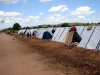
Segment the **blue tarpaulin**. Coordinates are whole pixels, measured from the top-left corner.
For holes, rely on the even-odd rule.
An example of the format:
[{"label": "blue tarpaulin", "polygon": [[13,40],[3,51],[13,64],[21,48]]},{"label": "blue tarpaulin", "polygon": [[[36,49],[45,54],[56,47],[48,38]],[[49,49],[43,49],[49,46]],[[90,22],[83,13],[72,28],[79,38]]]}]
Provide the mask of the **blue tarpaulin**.
[{"label": "blue tarpaulin", "polygon": [[52,35],[47,31],[45,32],[44,33],[42,39],[52,39]]}]

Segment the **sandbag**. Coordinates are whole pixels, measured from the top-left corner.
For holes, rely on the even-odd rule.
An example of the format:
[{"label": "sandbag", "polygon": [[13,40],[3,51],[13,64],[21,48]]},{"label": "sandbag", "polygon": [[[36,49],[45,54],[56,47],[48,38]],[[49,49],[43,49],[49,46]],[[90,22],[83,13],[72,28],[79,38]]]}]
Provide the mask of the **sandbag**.
[{"label": "sandbag", "polygon": [[92,25],[90,25],[87,27],[87,31],[91,30],[92,29]]},{"label": "sandbag", "polygon": [[66,45],[71,45],[73,39],[74,31],[71,31],[67,33],[67,36],[64,43]]}]

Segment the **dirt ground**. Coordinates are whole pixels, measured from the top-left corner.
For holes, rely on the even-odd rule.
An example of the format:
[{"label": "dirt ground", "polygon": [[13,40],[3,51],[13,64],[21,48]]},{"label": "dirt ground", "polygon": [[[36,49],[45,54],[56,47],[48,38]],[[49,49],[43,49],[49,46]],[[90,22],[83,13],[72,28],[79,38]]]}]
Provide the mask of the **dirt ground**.
[{"label": "dirt ground", "polygon": [[30,53],[29,51],[33,49],[31,48],[29,48],[28,45],[24,44],[25,43],[20,41],[16,38],[14,41],[12,38],[12,36],[4,34],[0,34],[0,75],[66,75],[58,70],[54,70],[50,69],[47,67],[46,67],[44,63],[40,62],[41,55],[37,53]]},{"label": "dirt ground", "polygon": [[56,42],[49,40],[43,40],[39,39],[34,36],[32,36],[29,38],[25,37],[27,36],[22,37],[21,35],[17,35],[16,33],[16,39],[14,40],[11,39],[13,38],[9,35],[4,34],[0,35],[0,69],[0,75],[100,75],[100,51],[85,49],[74,46],[66,46],[62,43]]}]

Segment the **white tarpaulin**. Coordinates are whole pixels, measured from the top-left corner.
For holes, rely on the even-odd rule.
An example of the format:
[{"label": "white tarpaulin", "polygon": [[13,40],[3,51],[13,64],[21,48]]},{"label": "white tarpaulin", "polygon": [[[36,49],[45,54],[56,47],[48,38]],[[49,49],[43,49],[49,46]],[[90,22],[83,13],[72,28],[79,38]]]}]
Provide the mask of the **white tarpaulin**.
[{"label": "white tarpaulin", "polygon": [[66,37],[68,32],[70,28],[69,27],[65,27],[67,28],[64,28],[64,30],[62,34],[58,40],[58,42],[63,42],[65,40],[65,36]]},{"label": "white tarpaulin", "polygon": [[79,33],[80,37],[83,32],[85,28],[85,26],[81,26],[81,27],[78,28],[80,29],[77,29],[78,35]]},{"label": "white tarpaulin", "polygon": [[61,28],[60,31],[55,39],[56,42],[57,40],[57,43],[62,34],[64,30],[64,28]]},{"label": "white tarpaulin", "polygon": [[86,27],[84,31],[82,34],[82,39],[78,46],[81,47],[88,49],[94,49],[99,50],[100,48],[100,26],[93,26],[91,30],[87,31]]},{"label": "white tarpaulin", "polygon": [[56,30],[51,41],[55,41],[55,40],[61,29],[62,28],[56,28]]},{"label": "white tarpaulin", "polygon": [[94,49],[99,50],[100,48],[99,49],[100,43],[100,27],[96,26],[96,27],[93,34],[92,35],[86,47],[88,49]]}]

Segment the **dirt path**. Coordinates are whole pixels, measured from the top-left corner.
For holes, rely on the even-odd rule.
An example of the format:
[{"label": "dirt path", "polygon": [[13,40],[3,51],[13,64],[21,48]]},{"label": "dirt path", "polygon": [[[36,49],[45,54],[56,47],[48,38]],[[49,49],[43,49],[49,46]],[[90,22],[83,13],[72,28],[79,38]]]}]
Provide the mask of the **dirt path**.
[{"label": "dirt path", "polygon": [[56,42],[49,40],[43,40],[35,37],[35,35],[30,37],[31,38],[27,38],[25,35],[22,39],[22,36],[17,34],[16,35],[17,39],[21,41],[19,42],[22,42],[31,48],[31,51],[30,49],[24,53],[28,53],[32,54],[37,53],[42,56],[40,57],[39,61],[42,60],[43,60],[42,63],[43,61],[45,65],[48,66],[48,67],[50,70],[53,69],[56,71],[57,69],[64,73],[64,74],[69,75],[100,75],[100,51],[95,50],[91,50],[82,48],[76,46],[70,45],[72,46],[66,46],[62,43]]},{"label": "dirt path", "polygon": [[45,67],[47,66],[38,61],[38,59],[40,56],[40,55],[35,53],[29,54],[24,53],[23,50],[25,51],[26,49],[26,51],[31,48],[27,48],[29,47],[19,42],[19,40],[15,39],[14,41],[10,35],[2,34],[0,34],[0,75],[66,75],[57,70],[55,71],[51,70]]}]

